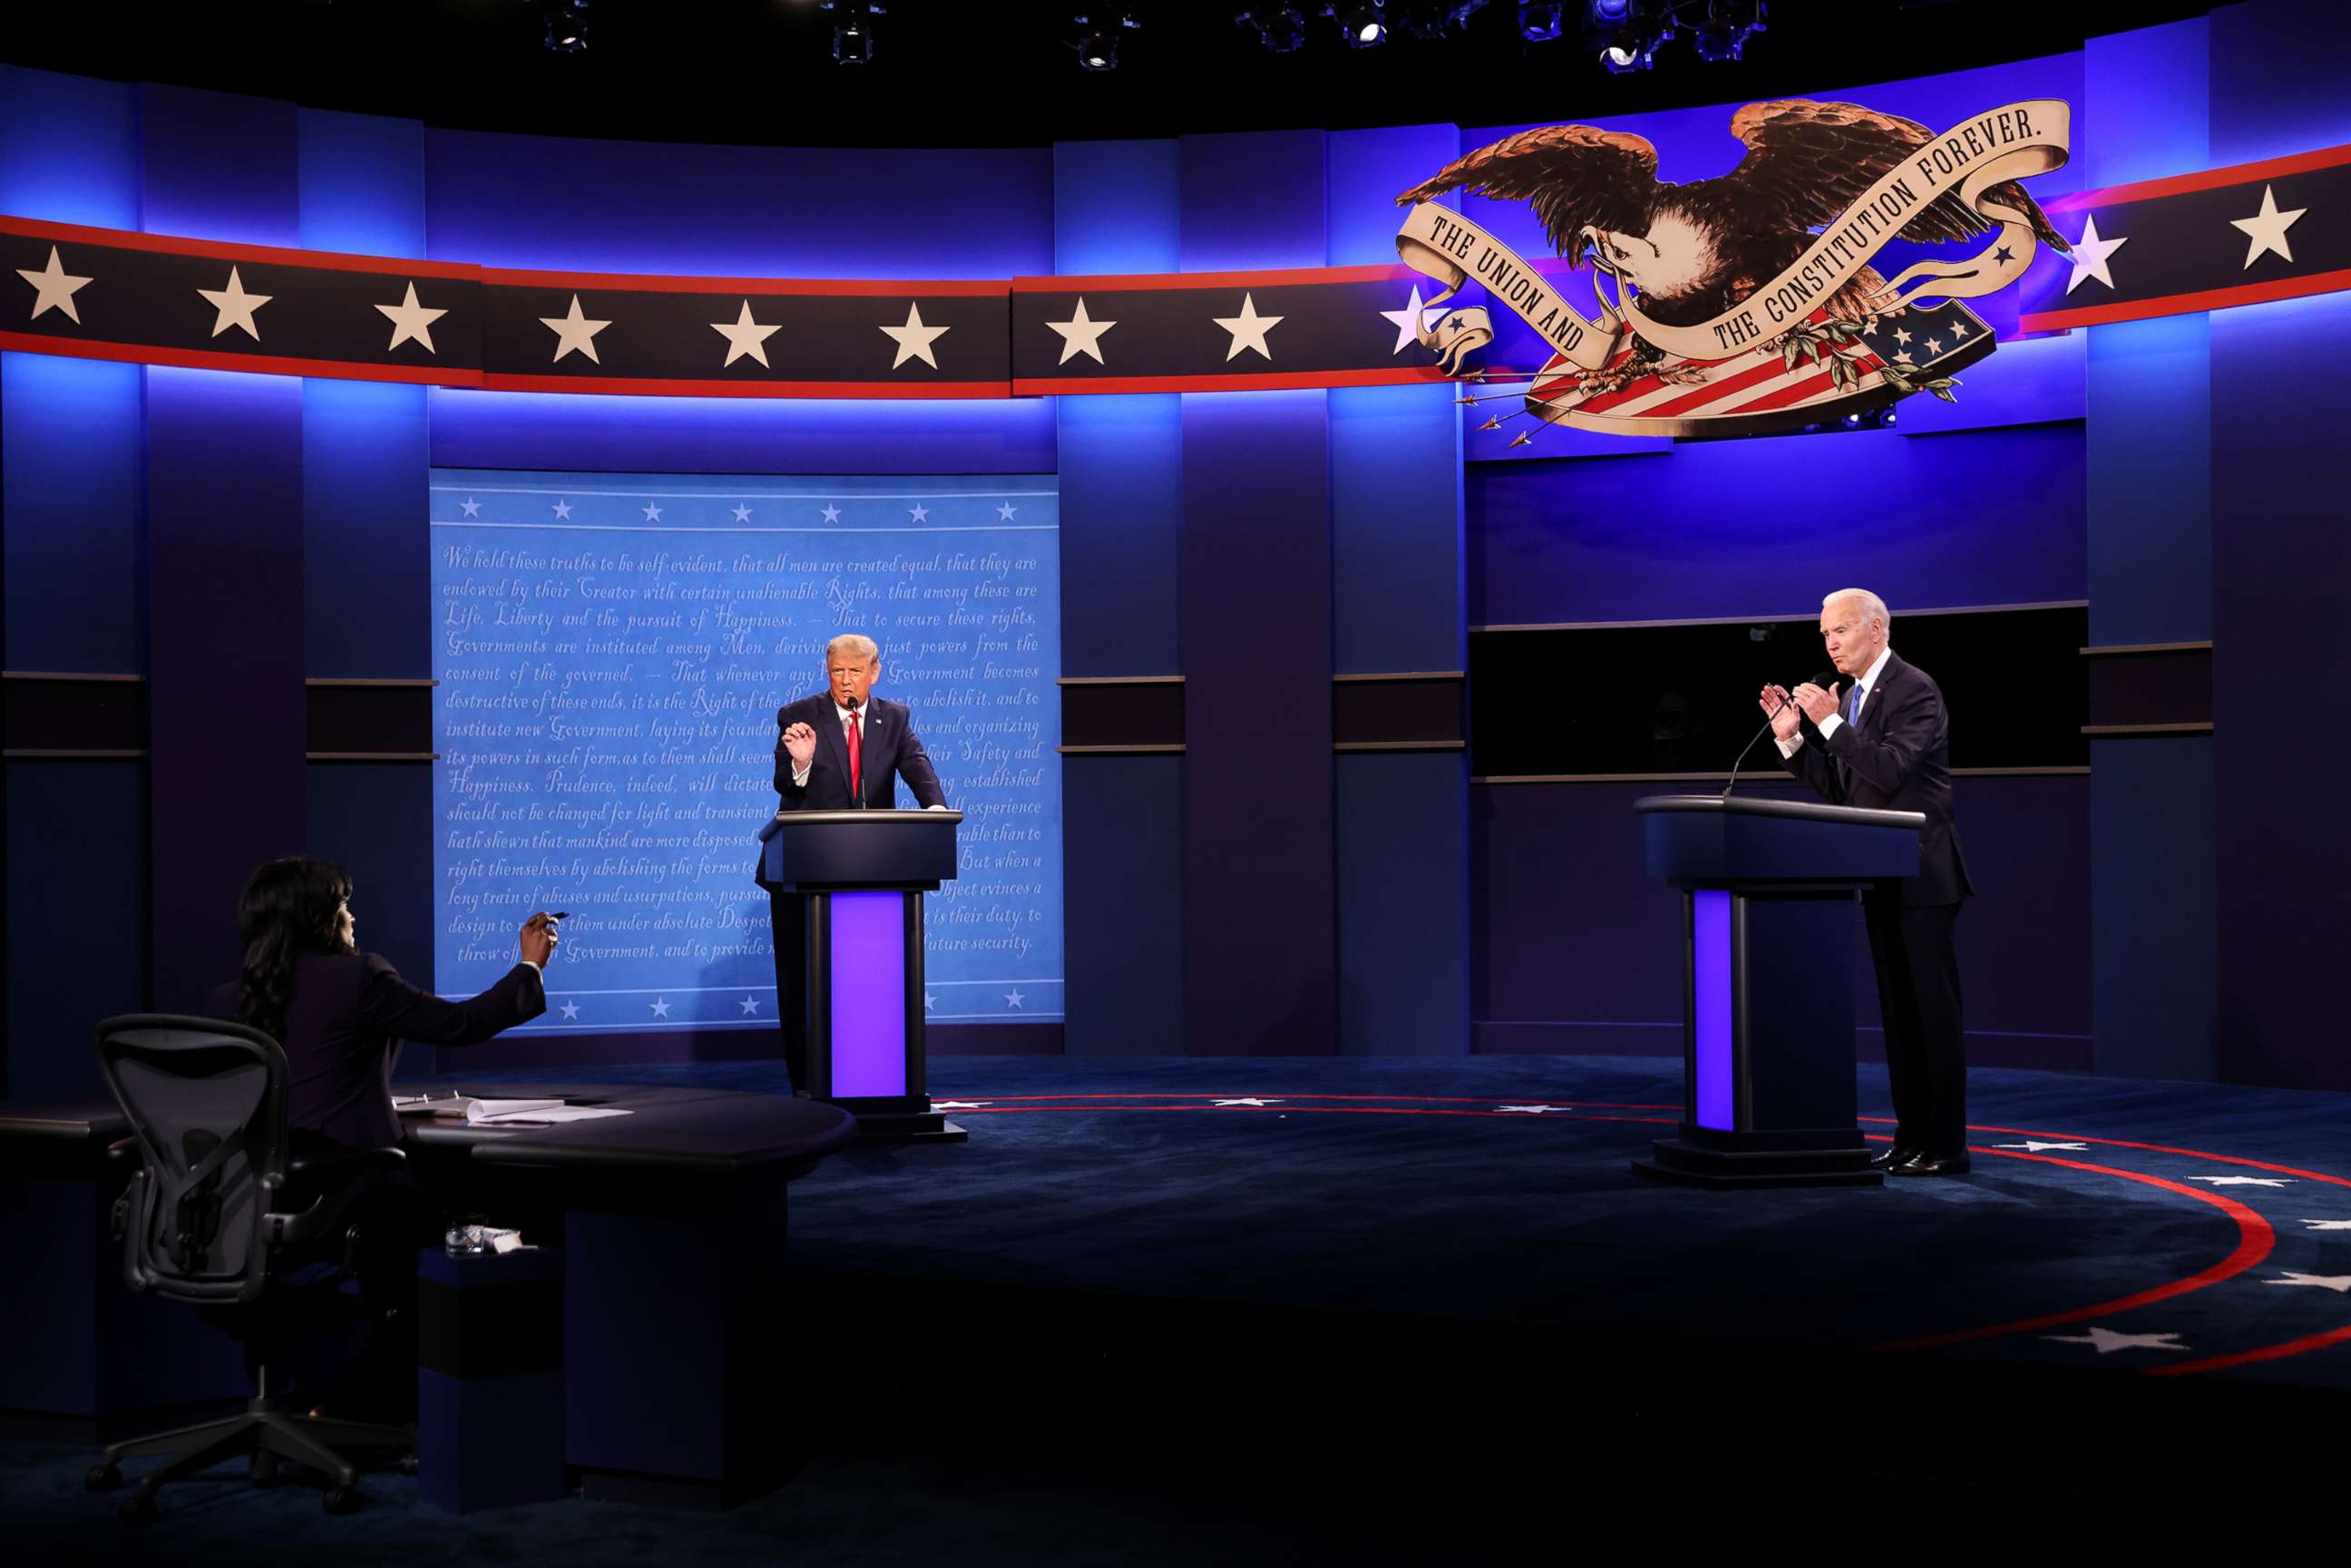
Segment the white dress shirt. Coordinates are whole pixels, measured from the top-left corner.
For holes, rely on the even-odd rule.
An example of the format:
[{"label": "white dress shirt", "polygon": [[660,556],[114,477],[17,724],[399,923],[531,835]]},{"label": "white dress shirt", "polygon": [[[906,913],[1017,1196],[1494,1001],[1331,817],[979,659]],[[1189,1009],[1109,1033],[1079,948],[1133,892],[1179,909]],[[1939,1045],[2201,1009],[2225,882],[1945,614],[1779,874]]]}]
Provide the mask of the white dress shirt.
[{"label": "white dress shirt", "polygon": [[[1858,695],[1852,708],[1856,721],[1876,688],[1882,673],[1892,653],[1890,641],[1868,668],[1854,684]],[[1845,721],[1841,714],[1833,714],[1815,726],[1825,742]],[[1800,737],[1794,739],[1784,739],[1775,737],[1775,741],[1783,758],[1792,757],[1802,743]]]}]

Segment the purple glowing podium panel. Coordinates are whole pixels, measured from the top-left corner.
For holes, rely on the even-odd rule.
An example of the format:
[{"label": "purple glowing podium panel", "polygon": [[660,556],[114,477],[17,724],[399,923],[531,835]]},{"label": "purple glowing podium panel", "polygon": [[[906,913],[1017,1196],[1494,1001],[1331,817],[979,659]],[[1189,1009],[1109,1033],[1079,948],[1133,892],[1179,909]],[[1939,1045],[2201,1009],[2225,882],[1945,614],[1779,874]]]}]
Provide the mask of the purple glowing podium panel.
[{"label": "purple glowing podium panel", "polygon": [[794,994],[798,1005],[778,1025],[802,1033],[807,1092],[856,1114],[862,1137],[881,1140],[961,1138],[964,1132],[932,1109],[925,1084],[923,894],[956,877],[956,829],[963,816],[957,811],[855,810],[779,812],[762,829],[756,880],[783,901],[797,900],[799,931],[789,931],[779,911],[776,934],[778,953],[798,949],[797,985],[787,984],[779,965],[779,992]]},{"label": "purple glowing podium panel", "polygon": [[1648,872],[1686,893],[1685,970],[1686,1105],[1679,1133],[1633,1163],[1642,1174],[1719,1186],[1860,1184],[1879,1182],[1855,1120],[1854,995],[1849,983],[1813,981],[1854,973],[1861,892],[1873,884],[1917,873],[1922,814],[1772,800],[1729,800],[1709,796],[1651,797],[1637,802]]}]

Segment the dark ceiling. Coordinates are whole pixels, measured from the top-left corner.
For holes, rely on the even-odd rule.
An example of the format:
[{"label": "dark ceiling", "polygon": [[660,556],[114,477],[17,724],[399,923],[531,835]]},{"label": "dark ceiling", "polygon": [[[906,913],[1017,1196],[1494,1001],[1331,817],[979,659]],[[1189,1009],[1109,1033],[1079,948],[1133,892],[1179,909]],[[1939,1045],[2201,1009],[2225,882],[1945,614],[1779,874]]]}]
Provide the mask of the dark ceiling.
[{"label": "dark ceiling", "polygon": [[[1574,34],[1535,45],[1519,38],[1516,0],[1492,0],[1455,36],[1435,41],[1397,35],[1383,47],[1348,50],[1318,0],[1296,0],[1311,25],[1305,48],[1271,56],[1233,18],[1250,0],[1139,0],[1130,5],[887,0],[872,65],[842,68],[830,57],[833,18],[810,0],[592,0],[588,49],[567,57],[547,51],[529,0],[231,0],[177,4],[82,2],[14,11],[0,37],[0,59],[88,75],[193,85],[460,127],[643,140],[856,146],[1043,145],[1056,141],[1304,127],[1333,129],[1434,121],[1482,125],[1597,118],[1645,110],[1801,94],[2075,49],[2085,36],[2204,13],[2209,5],[2173,0],[2094,4],[2042,0],[1775,0],[1740,62],[1701,62],[1685,38],[1660,51],[1655,70],[1609,76]],[[1134,14],[1118,70],[1084,72],[1069,45],[1076,12]]]}]

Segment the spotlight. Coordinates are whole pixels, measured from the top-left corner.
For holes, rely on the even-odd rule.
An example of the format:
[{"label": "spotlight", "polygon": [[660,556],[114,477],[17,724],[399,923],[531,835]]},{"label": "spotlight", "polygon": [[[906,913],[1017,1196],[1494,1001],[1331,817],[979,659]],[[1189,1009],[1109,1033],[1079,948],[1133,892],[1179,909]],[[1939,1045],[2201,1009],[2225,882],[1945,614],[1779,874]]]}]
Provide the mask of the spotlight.
[{"label": "spotlight", "polygon": [[1654,45],[1628,28],[1615,34],[1599,53],[1600,63],[1609,74],[1620,74],[1650,68],[1654,61]]},{"label": "spotlight", "polygon": [[1424,39],[1438,39],[1467,24],[1468,17],[1484,7],[1487,0],[1398,0],[1398,24],[1412,36]]},{"label": "spotlight", "polygon": [[1354,48],[1375,47],[1387,41],[1389,29],[1383,14],[1384,0],[1368,0],[1364,3],[1341,5],[1334,1],[1325,6],[1323,14],[1337,21],[1349,47]]},{"label": "spotlight", "polygon": [[1765,7],[1761,0],[1709,0],[1705,19],[1693,37],[1693,48],[1700,59],[1714,63],[1741,58],[1745,42],[1752,34],[1765,30]]},{"label": "spotlight", "polygon": [[848,66],[872,63],[877,44],[874,18],[886,14],[886,7],[875,0],[821,0],[821,9],[838,14],[832,36],[832,57],[837,64]]},{"label": "spotlight", "polygon": [[1235,18],[1237,25],[1255,28],[1262,45],[1270,53],[1282,54],[1296,52],[1305,42],[1306,24],[1302,14],[1292,5],[1259,6],[1239,12]]},{"label": "spotlight", "polygon": [[589,0],[538,0],[538,9],[541,12],[544,25],[544,45],[549,51],[560,54],[579,54],[588,47],[588,26],[586,15]]},{"label": "spotlight", "polygon": [[1096,71],[1113,70],[1118,67],[1119,31],[1139,29],[1141,24],[1130,14],[1121,14],[1115,25],[1094,25],[1088,15],[1079,14],[1072,18],[1080,32],[1073,45],[1081,68]]},{"label": "spotlight", "polygon": [[1548,0],[1520,0],[1520,33],[1529,42],[1554,41],[1562,34],[1564,5]]}]

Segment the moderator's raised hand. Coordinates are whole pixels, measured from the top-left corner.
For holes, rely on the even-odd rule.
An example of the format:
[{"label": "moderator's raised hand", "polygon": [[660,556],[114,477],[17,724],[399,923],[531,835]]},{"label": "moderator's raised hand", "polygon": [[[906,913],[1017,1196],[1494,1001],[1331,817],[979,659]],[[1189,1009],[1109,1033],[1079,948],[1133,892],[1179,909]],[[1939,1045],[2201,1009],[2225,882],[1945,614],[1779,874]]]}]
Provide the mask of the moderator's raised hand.
[{"label": "moderator's raised hand", "polygon": [[519,934],[518,944],[521,957],[544,968],[549,960],[559,939],[554,919],[545,911],[536,913],[525,922]]}]

